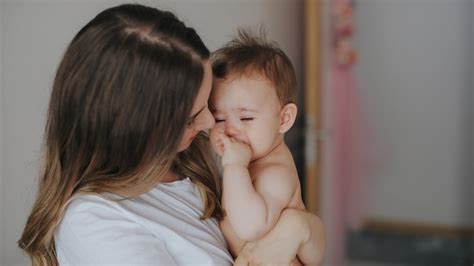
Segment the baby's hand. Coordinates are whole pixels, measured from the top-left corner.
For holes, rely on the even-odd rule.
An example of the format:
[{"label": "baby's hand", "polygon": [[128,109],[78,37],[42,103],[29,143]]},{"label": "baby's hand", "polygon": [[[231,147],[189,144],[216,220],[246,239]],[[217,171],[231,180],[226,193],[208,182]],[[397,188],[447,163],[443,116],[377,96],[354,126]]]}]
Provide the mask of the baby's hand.
[{"label": "baby's hand", "polygon": [[238,165],[242,166],[247,167],[251,159],[252,153],[251,149],[249,145],[234,138],[230,138],[223,134],[220,139],[223,149],[221,162],[223,167],[230,165]]},{"label": "baby's hand", "polygon": [[214,128],[210,130],[209,135],[211,146],[216,153],[221,157],[223,156],[224,146],[222,139],[222,136],[226,134],[224,134]]}]

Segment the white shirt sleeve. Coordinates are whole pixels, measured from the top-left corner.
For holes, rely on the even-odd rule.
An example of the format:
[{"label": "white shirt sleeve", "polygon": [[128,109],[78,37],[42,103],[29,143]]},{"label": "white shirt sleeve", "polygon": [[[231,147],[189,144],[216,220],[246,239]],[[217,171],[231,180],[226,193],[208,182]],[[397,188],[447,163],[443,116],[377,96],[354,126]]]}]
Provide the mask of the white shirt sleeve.
[{"label": "white shirt sleeve", "polygon": [[60,265],[177,265],[170,255],[162,241],[134,220],[129,218],[113,201],[109,201],[96,196],[83,196],[72,201],[67,208],[65,214],[54,234],[58,260]]}]

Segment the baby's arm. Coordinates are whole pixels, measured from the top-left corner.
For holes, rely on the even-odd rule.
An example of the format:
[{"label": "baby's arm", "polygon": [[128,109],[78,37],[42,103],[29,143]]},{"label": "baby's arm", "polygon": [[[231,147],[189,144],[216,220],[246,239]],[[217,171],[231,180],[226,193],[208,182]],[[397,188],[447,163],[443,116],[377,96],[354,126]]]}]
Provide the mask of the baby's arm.
[{"label": "baby's arm", "polygon": [[238,237],[229,222],[229,220],[227,216],[221,221],[220,222],[220,226],[223,233],[226,241],[228,245],[228,248],[233,258],[236,258],[239,254],[242,248],[245,244],[246,242]]},{"label": "baby's arm", "polygon": [[[225,146],[222,163],[223,165],[223,199],[229,221],[237,236],[243,240],[248,241],[256,240],[264,235],[275,225],[281,212],[288,204],[296,189],[296,182],[284,167],[276,165],[270,167],[260,172],[254,185],[249,174],[247,160],[237,159],[240,150],[244,150],[246,144],[233,140],[228,140]],[[234,154],[231,156],[225,156],[229,154]]]}]

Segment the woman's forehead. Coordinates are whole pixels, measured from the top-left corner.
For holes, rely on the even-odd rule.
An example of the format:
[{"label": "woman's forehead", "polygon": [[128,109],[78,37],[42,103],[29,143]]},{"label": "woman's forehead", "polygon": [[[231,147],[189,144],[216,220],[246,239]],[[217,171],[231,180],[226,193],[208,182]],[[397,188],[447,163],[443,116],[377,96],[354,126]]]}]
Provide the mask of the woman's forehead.
[{"label": "woman's forehead", "polygon": [[204,108],[206,106],[210,96],[212,85],[212,71],[211,66],[209,60],[207,60],[203,62],[204,70],[203,80],[194,104],[192,112],[193,114]]}]

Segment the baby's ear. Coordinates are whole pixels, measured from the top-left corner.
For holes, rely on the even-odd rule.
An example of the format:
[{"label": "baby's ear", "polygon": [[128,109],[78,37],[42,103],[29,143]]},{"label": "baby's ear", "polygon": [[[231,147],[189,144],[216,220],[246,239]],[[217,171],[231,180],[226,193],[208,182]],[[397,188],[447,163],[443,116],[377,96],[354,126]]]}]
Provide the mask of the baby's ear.
[{"label": "baby's ear", "polygon": [[295,121],[297,114],[297,106],[293,103],[289,103],[284,106],[280,112],[280,124],[279,133],[286,133],[293,125]]}]

